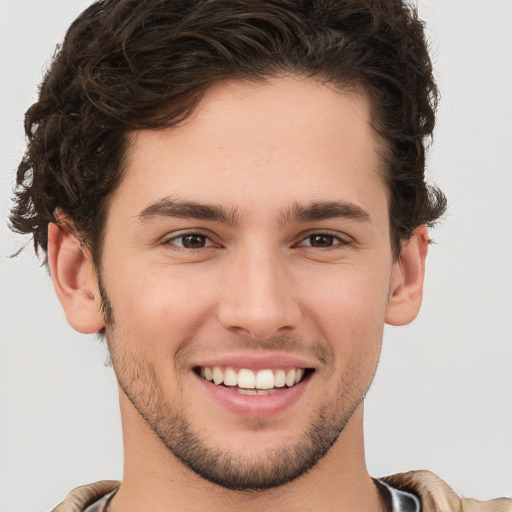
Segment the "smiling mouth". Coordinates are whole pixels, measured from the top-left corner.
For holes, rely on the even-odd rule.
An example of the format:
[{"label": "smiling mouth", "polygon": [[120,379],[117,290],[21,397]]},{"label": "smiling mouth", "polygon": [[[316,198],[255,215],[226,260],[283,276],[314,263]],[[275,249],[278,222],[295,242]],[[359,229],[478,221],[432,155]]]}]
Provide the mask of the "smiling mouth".
[{"label": "smiling mouth", "polygon": [[195,368],[195,373],[205,380],[219,386],[227,387],[239,393],[246,395],[267,395],[279,392],[290,388],[298,384],[315,370],[311,368],[261,369],[256,371],[244,368],[238,369],[230,367],[223,367],[215,366],[213,367],[199,367]]}]

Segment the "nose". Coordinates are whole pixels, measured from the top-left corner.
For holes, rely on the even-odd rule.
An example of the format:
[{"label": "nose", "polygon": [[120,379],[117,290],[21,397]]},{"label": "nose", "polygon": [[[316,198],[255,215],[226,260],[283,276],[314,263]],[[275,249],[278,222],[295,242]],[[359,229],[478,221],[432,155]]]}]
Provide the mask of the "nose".
[{"label": "nose", "polygon": [[255,340],[263,340],[275,335],[287,334],[299,325],[302,314],[295,292],[294,281],[286,267],[286,263],[280,260],[278,256],[273,257],[265,254],[253,254],[239,255],[236,261],[231,260],[224,274],[219,297],[218,316],[220,323],[228,330],[237,334],[251,337]]}]

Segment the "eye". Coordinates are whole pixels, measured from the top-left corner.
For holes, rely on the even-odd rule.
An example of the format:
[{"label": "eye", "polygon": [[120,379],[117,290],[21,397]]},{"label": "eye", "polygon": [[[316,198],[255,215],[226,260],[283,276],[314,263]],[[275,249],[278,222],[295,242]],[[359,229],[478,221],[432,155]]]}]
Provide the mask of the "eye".
[{"label": "eye", "polygon": [[313,233],[301,241],[298,245],[303,246],[322,249],[327,249],[333,247],[347,245],[350,243],[349,240],[345,239],[338,235],[329,233]]},{"label": "eye", "polygon": [[172,245],[187,249],[201,249],[207,247],[214,246],[213,242],[206,235],[199,233],[185,233],[173,237],[167,240],[166,244]]}]

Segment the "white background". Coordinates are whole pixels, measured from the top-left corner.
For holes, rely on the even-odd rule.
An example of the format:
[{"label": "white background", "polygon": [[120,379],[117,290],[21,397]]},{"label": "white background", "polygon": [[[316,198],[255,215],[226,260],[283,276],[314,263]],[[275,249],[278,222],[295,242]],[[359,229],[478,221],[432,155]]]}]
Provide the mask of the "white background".
[{"label": "white background", "polygon": [[[512,496],[512,209],[512,39],[510,27],[512,0],[430,0],[420,2],[420,11],[427,24],[442,95],[438,127],[429,160],[429,177],[443,188],[451,203],[445,220],[432,234],[438,243],[430,249],[423,311],[411,327],[387,328],[381,366],[366,404],[367,456],[370,472],[376,476],[409,469],[428,468],[445,478],[460,494],[484,499],[502,495]],[[0,512],[49,510],[73,487],[97,479],[121,477],[122,449],[115,380],[111,369],[104,366],[105,349],[95,338],[75,334],[66,323],[46,272],[29,248],[16,259],[6,258],[25,241],[11,234],[6,225],[15,170],[24,148],[22,121],[25,109],[36,99],[36,86],[55,46],[74,17],[90,2],[86,0],[0,0],[0,465]]]}]

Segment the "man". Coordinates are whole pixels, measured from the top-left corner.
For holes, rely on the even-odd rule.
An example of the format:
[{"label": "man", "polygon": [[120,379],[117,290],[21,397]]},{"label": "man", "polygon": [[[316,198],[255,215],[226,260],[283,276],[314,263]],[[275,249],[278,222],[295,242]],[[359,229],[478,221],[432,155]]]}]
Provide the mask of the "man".
[{"label": "man", "polygon": [[377,366],[384,323],[401,326],[412,321],[420,309],[428,237],[425,225],[433,223],[446,209],[443,193],[424,185],[424,142],[433,130],[436,91],[421,25],[413,11],[398,1],[368,2],[122,1],[94,3],[73,25],[42,86],[39,100],[27,113],[28,150],[18,170],[17,204],[11,219],[15,230],[33,234],[35,244],[45,252],[56,290],[70,324],[79,332],[105,334],[119,386],[125,448],[124,483],[105,482],[75,490],[57,510],[258,510],[420,510],[473,510],[512,510],[508,500],[484,504],[460,499],[431,473],[410,473],[373,481],[366,470],[362,435],[363,401]]}]

